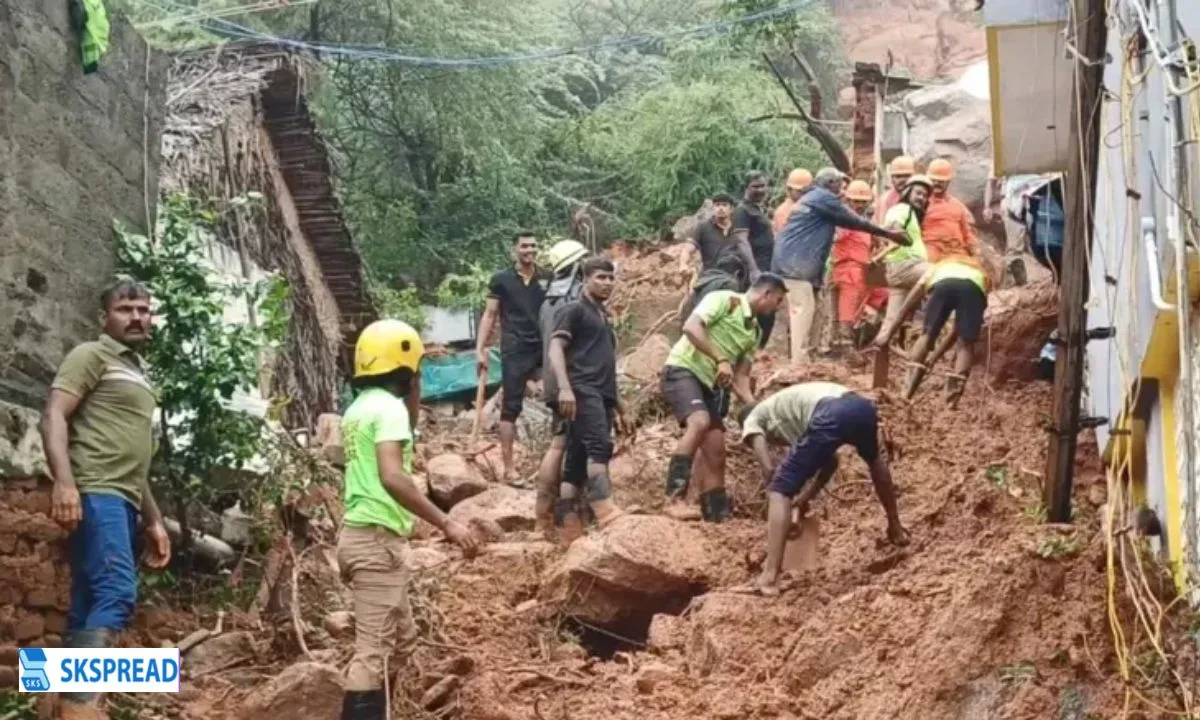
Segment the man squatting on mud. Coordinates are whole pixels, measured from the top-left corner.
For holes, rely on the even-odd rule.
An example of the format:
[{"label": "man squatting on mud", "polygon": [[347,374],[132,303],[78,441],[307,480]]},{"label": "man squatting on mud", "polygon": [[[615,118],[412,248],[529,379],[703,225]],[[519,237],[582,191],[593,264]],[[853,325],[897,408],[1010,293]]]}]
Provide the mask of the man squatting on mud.
[{"label": "man squatting on mud", "polygon": [[[743,442],[751,447],[765,474],[768,493],[767,557],[755,589],[763,595],[776,595],[786,541],[790,529],[793,503],[803,518],[813,497],[830,481],[838,466],[836,454],[841,445],[851,444],[867,464],[877,496],[887,515],[887,538],[895,545],[907,545],[908,538],[898,515],[895,489],[887,461],[880,452],[878,437],[878,412],[874,403],[839,384],[823,382],[809,382],[795,385],[774,394],[755,406],[744,408],[741,413]],[[792,447],[776,469],[768,450],[768,444]]]}]

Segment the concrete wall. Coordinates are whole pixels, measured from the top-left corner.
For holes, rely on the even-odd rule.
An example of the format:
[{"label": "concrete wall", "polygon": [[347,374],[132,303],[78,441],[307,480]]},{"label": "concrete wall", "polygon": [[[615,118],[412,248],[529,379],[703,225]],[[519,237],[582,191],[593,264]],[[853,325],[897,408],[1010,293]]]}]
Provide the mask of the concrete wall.
[{"label": "concrete wall", "polygon": [[156,195],[166,58],[149,54],[146,44],[121,18],[112,17],[111,47],[95,74],[82,75],[77,41],[70,30],[66,0],[0,0],[0,399],[34,407],[40,405],[64,351],[97,333],[97,295],[114,268],[113,220],[143,229],[146,215],[146,197]]}]

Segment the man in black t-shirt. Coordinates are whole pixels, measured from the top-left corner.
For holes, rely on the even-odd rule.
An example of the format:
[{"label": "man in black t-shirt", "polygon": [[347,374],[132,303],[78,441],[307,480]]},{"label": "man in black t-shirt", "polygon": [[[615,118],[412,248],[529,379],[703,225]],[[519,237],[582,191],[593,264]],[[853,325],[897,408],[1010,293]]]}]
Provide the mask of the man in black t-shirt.
[{"label": "man in black t-shirt", "polygon": [[742,288],[748,284],[755,265],[752,252],[744,234],[738,235],[732,219],[734,200],[729,194],[719,193],[711,197],[712,215],[708,220],[697,223],[690,243],[686,245],[680,259],[682,271],[689,270],[694,256],[699,253],[702,273],[721,267],[735,275]]},{"label": "man in black t-shirt", "polygon": [[607,468],[614,449],[612,431],[614,421],[621,413],[616,378],[616,338],[604,302],[611,296],[615,282],[615,266],[606,258],[592,258],[585,262],[583,268],[585,286],[583,296],[563,309],[556,318],[550,341],[549,362],[559,389],[557,409],[567,423],[566,455],[559,497],[555,504],[554,520],[564,542],[569,543],[582,533],[579,500],[585,500],[601,528],[621,513],[611,499],[611,482]]},{"label": "man in black t-shirt", "polygon": [[501,324],[502,402],[499,429],[505,482],[514,483],[512,450],[515,437],[515,422],[521,413],[527,383],[538,378],[541,371],[543,351],[539,322],[539,314],[550,276],[536,268],[537,241],[532,232],[519,232],[514,239],[515,267],[496,273],[490,281],[488,298],[477,341],[477,365],[480,373],[486,374],[488,366],[488,341],[498,316]]},{"label": "man in black t-shirt", "polygon": [[[774,249],[774,237],[772,224],[765,205],[768,194],[768,183],[765,175],[757,170],[747,174],[743,198],[733,214],[733,230],[739,241],[748,243],[757,268],[751,268],[750,280],[759,272],[770,271]],[[759,347],[765,347],[771,335],[775,321],[774,313],[757,318],[762,334]]]}]

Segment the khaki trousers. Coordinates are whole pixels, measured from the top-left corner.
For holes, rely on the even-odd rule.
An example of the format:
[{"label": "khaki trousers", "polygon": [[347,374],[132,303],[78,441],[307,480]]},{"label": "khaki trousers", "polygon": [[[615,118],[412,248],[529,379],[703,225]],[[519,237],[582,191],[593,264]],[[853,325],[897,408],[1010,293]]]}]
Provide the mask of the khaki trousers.
[{"label": "khaki trousers", "polygon": [[806,281],[785,278],[784,282],[788,293],[788,303],[790,354],[792,362],[807,362],[810,358],[811,350],[819,345],[822,326],[819,316],[821,309],[814,284]]},{"label": "khaki trousers", "polygon": [[1005,231],[1005,257],[1008,262],[1024,257],[1028,241],[1026,226],[1022,223],[1012,219],[1005,213],[1003,220]]},{"label": "khaki trousers", "polygon": [[342,578],[352,590],[355,618],[355,636],[354,655],[347,669],[346,691],[368,691],[383,688],[385,672],[396,668],[407,660],[415,644],[417,633],[408,597],[409,572],[404,560],[407,549],[407,540],[379,527],[364,528],[345,526],[342,530],[338,540],[337,559]]},{"label": "khaki trousers", "polygon": [[896,323],[908,294],[929,269],[929,264],[922,260],[911,259],[895,261],[886,265],[886,280],[888,285],[889,297],[884,320],[880,333],[886,332]]}]

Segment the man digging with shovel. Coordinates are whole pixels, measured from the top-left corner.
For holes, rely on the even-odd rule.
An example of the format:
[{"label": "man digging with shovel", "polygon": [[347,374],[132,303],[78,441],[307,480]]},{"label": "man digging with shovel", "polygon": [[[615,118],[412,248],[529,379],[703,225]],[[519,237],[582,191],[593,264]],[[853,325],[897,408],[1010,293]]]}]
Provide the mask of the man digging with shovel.
[{"label": "man digging with shovel", "polygon": [[[785,547],[793,522],[793,505],[799,518],[803,519],[813,498],[829,482],[838,466],[836,455],[838,448],[846,444],[852,445],[867,464],[875,491],[887,517],[887,539],[896,546],[908,544],[908,536],[900,521],[896,503],[896,493],[887,461],[879,451],[877,408],[873,402],[838,384],[823,382],[810,382],[795,385],[774,394],[755,406],[743,409],[740,417],[744,443],[750,446],[763,470],[768,492],[767,558],[757,582],[738,590],[769,596],[779,595],[778,579],[783,565]],[[791,450],[776,469],[768,450],[769,445],[790,446]]]}]

